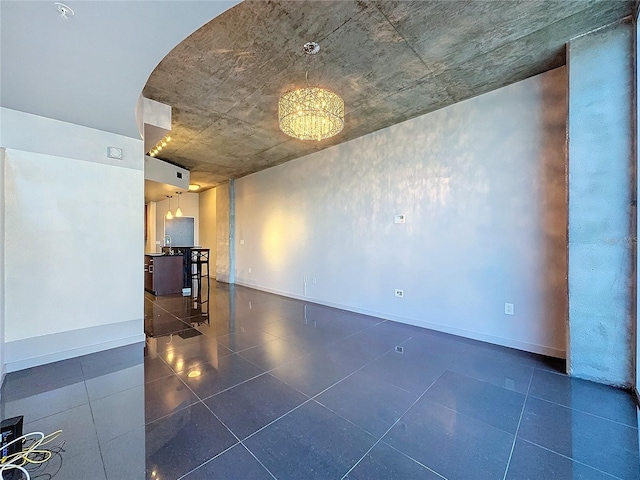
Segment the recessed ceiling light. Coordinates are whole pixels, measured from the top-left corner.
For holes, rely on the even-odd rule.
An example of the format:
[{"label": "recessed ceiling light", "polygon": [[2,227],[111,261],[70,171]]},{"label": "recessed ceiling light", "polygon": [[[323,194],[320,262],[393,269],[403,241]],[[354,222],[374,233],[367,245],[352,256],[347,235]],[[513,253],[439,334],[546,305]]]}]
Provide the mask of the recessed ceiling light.
[{"label": "recessed ceiling light", "polygon": [[73,16],[74,16],[74,12],[71,8],[64,4],[59,2],[55,2],[54,5],[62,17],[62,18],[67,19]]}]

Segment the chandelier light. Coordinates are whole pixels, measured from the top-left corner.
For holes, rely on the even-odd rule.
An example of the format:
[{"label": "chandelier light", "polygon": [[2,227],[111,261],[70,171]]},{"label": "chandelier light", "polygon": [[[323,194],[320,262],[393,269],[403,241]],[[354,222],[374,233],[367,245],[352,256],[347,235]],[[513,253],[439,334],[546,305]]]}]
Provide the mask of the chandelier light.
[{"label": "chandelier light", "polygon": [[338,134],[344,128],[344,101],[340,96],[329,90],[323,88],[310,86],[308,82],[308,70],[310,57],[318,53],[320,48],[316,42],[307,42],[302,49],[307,56],[307,69],[306,73],[307,87],[293,90],[285,93],[279,100],[279,127],[287,135],[303,140],[322,140]]}]

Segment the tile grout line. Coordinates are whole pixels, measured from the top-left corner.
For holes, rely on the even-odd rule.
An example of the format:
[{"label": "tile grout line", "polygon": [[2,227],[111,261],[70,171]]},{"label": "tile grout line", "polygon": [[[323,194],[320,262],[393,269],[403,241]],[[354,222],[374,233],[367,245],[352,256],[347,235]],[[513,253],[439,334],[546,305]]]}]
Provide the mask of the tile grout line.
[{"label": "tile grout line", "polygon": [[[522,423],[524,413],[528,399],[531,398],[574,411],[580,412],[595,418],[599,418],[606,421],[633,429],[635,428],[627,424],[623,423],[588,412],[565,405],[536,396],[532,392],[533,381],[536,371],[563,376],[563,374],[543,368],[538,365],[533,365],[533,371],[525,394],[524,395],[524,401],[517,427],[514,434],[514,438],[507,463],[503,479],[507,477],[509,471],[510,465],[519,433],[519,429]],[[393,347],[354,371],[345,376],[328,387],[312,396],[310,396],[302,392],[292,385],[288,385],[287,382],[283,382],[306,397],[307,399],[296,407],[285,413],[250,435],[249,435],[244,439],[246,440],[252,437],[259,432],[273,424],[275,422],[313,400],[317,404],[322,406],[341,418],[353,425],[366,432],[365,430],[346,419],[321,403],[317,398],[331,388],[344,381],[350,377],[361,371],[371,364],[393,351]],[[345,475],[346,476],[361,462],[362,462],[369,453],[378,445],[382,442],[382,444],[387,446],[395,451],[417,463],[424,466],[430,470],[427,466],[407,455],[403,452],[393,447],[383,440],[384,436],[387,435],[390,430],[395,427],[402,418],[414,405],[424,397],[429,389],[433,386],[434,381],[399,418],[391,426],[374,444],[365,454],[361,459],[357,461]],[[207,399],[229,390],[261,376],[268,373],[273,376],[272,372],[283,366],[292,364],[301,357],[297,357],[270,369],[266,369],[262,373],[214,394],[209,397],[206,397]],[[376,326],[384,323],[387,321],[382,321],[373,325],[352,333],[347,336],[324,345],[322,345],[322,348],[316,352],[310,354],[326,351],[327,347],[333,345],[371,329]],[[576,463],[581,464],[589,468],[607,475],[613,478],[619,478],[582,462],[577,461],[571,458],[530,441],[520,438],[523,441],[536,446],[553,453],[560,455],[560,456]],[[253,348],[265,345],[269,342],[265,342],[255,346],[246,348],[235,352],[230,350],[231,354],[236,354],[248,362],[262,369],[263,367],[243,356],[242,353]],[[240,440],[236,435],[231,432],[238,441],[256,460],[264,468],[268,471],[273,478],[276,478],[253,453],[244,443],[244,440]],[[287,336],[274,335],[274,334],[261,329],[261,330],[276,338],[287,342],[294,343],[290,339],[291,335]],[[490,382],[471,376],[473,377],[469,377],[487,384],[496,386],[498,386]],[[411,340],[415,335],[412,336],[403,341],[398,343],[399,346]],[[227,449],[199,466],[201,466],[230,449]],[[205,335],[217,341],[217,337],[212,337],[206,333]],[[195,398],[200,398],[195,392],[194,392]],[[221,421],[216,414],[212,412],[217,419]],[[200,402],[204,403],[204,399],[200,399]],[[523,363],[522,366],[530,366]],[[445,478],[435,472],[433,472],[443,478]],[[225,427],[230,430],[225,423]]]},{"label": "tile grout line", "polygon": [[192,406],[198,403],[202,404],[213,416],[217,420],[224,426],[227,430],[237,441],[230,446],[199,465],[178,478],[179,480],[185,477],[194,471],[218,457],[232,448],[242,443],[240,439],[229,427],[226,423],[215,414],[203,400],[199,400],[199,401],[191,405]]},{"label": "tile grout line", "polygon": [[[344,480],[357,466],[383,439],[400,421],[424,396],[435,383],[441,378],[444,372],[437,377],[425,390],[399,417],[380,437],[363,455],[340,479]],[[448,479],[430,468],[425,466],[427,469],[445,480]],[[415,461],[413,458],[396,449],[394,449],[411,459]]]},{"label": "tile grout line", "polygon": [[381,443],[402,455],[405,457],[422,466],[440,477],[445,480],[449,480],[441,474],[440,474],[423,463],[410,456],[393,446],[382,440],[379,442]]},{"label": "tile grout line", "polygon": [[[244,384],[262,376],[269,373],[265,371],[259,374],[249,378],[215,393],[206,397],[200,397],[197,393],[193,392],[199,400],[204,402],[204,401],[226,392],[234,388]],[[181,379],[184,382],[185,381]]]},{"label": "tile grout line", "polygon": [[638,430],[638,427],[634,427],[625,423],[624,423],[589,412],[579,409],[575,408],[559,403],[537,396],[533,394],[529,394],[530,397],[554,405],[564,408],[568,409],[574,412],[578,412],[587,415],[609,422],[622,426],[635,430]]},{"label": "tile grout line", "polygon": [[[324,348],[343,340],[336,341],[323,346],[323,349],[318,350],[292,359],[264,372],[271,374],[273,377],[310,398],[316,399],[315,398],[349,377],[390,353],[394,351],[394,347],[393,347],[366,363],[361,367],[335,382],[321,391],[311,396],[299,390],[294,386],[287,383],[287,382],[270,373],[279,368],[288,365],[305,356],[311,356],[325,351]],[[414,393],[392,384],[385,380],[381,380],[405,392],[415,395]],[[262,367],[241,355],[241,352],[235,352],[247,361],[260,368]],[[412,339],[416,335],[413,335],[399,344],[401,345]],[[331,361],[342,366],[349,367],[348,365],[329,359]],[[366,330],[367,329],[355,333],[349,336],[351,336]],[[350,337],[346,337],[342,340],[348,338]]]},{"label": "tile grout line", "polygon": [[267,372],[263,372],[258,375],[252,377],[237,384],[215,393],[209,396],[202,398],[182,379],[178,373],[173,373],[189,390],[196,397],[196,401],[179,409],[157,418],[150,422],[145,421],[145,425],[153,423],[157,421],[168,417],[176,413],[184,410],[198,403],[203,403],[206,407],[205,401],[220,394],[230,390],[238,386],[248,382],[266,374]]},{"label": "tile grout line", "polygon": [[[98,431],[92,406],[91,401],[86,383],[86,380],[83,379],[83,382],[87,396],[89,409],[90,409],[91,416],[95,433],[102,465],[105,477],[105,479],[109,479],[106,471],[106,467],[104,459],[104,456],[102,452],[102,446],[98,435]],[[81,368],[83,372],[84,377],[84,369],[81,363]]]},{"label": "tile grout line", "polygon": [[[314,399],[327,391],[348,378],[359,372],[371,364],[375,362],[391,352],[393,352],[393,347],[368,362],[361,367],[332,384],[323,390],[319,392],[310,398]],[[399,389],[408,393],[414,394],[413,392],[409,392],[400,387],[398,387],[382,379],[379,380],[390,384]],[[348,365],[340,364],[339,362],[335,362],[341,365],[349,367]],[[363,374],[367,374],[363,372]]]},{"label": "tile grout line", "polygon": [[247,452],[249,452],[252,457],[270,474],[274,480],[277,480],[277,478],[263,463],[244,443],[243,441],[240,441],[240,444],[244,447]]},{"label": "tile grout line", "polygon": [[625,480],[620,477],[618,477],[610,473],[604,471],[585,463],[568,456],[544,446],[523,438],[521,440],[528,443],[554,454],[556,454],[575,463],[580,464],[594,470],[606,475],[612,478],[619,480]]},{"label": "tile grout line", "polygon": [[517,427],[515,431],[513,441],[503,476],[503,480],[506,480],[507,475],[509,470],[510,464],[515,447],[516,442],[518,438],[518,434],[524,414],[531,387],[533,380],[535,368],[531,375],[529,383],[525,397],[523,403],[520,416]]},{"label": "tile grout line", "polygon": [[200,468],[227,452],[236,446],[240,444],[237,442],[205,461],[184,474],[177,478],[177,480],[181,480]]},{"label": "tile grout line", "polygon": [[[244,441],[252,437],[264,429],[268,427],[282,418],[287,415],[298,409],[311,401],[313,401],[319,405],[335,414],[346,421],[352,424],[361,430],[367,432],[349,420],[343,417],[316,400],[316,396],[317,397],[331,388],[345,380],[361,370],[367,366],[371,363],[377,360],[391,351],[393,350],[391,349],[385,352],[381,355],[377,357],[370,362],[364,365],[358,369],[332,384],[328,387],[313,396],[309,396],[309,395],[299,390],[294,386],[290,385],[287,383],[272,375],[275,379],[282,382],[286,385],[300,393],[308,398],[299,405],[286,412],[280,416],[274,419],[270,422],[249,435],[241,440],[239,441],[244,445]],[[222,391],[210,396],[200,400],[203,404],[205,400],[211,398],[219,394],[229,390],[249,381],[265,374],[270,374],[269,372],[276,369],[271,369],[273,370],[266,371],[261,374],[251,378],[234,386],[228,388]],[[426,391],[416,399],[416,403]],[[430,388],[437,379],[426,389]],[[410,405],[410,409],[415,403],[415,402]],[[412,394],[412,392],[406,392]],[[403,416],[401,415],[400,418]]]},{"label": "tile grout line", "polygon": [[299,405],[293,408],[287,412],[281,415],[274,419],[270,422],[249,435],[248,435],[241,440],[241,443],[252,437],[281,419],[287,415],[291,413],[305,405],[313,400],[312,398],[308,398]]},{"label": "tile grout line", "polygon": [[[181,378],[179,374],[174,371],[173,369],[165,360],[160,354],[158,357],[170,370],[172,374],[162,378],[154,380],[155,381],[167,378],[170,376],[176,376],[186,387],[198,400],[192,404],[184,407],[180,409],[158,418],[150,422],[146,422],[146,410],[145,413],[145,426],[167,417],[179,411],[181,411],[195,404],[199,401],[202,402],[202,400],[190,386]],[[145,390],[147,384],[145,381],[144,386]]]}]

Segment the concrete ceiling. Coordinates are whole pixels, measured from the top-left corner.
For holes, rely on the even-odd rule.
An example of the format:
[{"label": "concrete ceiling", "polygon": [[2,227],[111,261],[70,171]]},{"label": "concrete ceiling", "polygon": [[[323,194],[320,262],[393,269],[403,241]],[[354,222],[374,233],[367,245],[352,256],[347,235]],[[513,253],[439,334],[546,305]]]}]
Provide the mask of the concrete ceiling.
[{"label": "concrete ceiling", "polygon": [[[589,0],[445,1],[244,1],[200,28],[170,52],[151,74],[143,92],[144,96],[173,106],[173,141],[158,157],[191,170],[191,181],[206,188],[315,152],[563,65],[566,41],[632,14],[633,1]],[[346,114],[344,130],[336,137],[319,142],[295,140],[279,131],[277,119],[278,97],[287,90],[304,85],[306,60],[300,47],[309,40],[320,42],[322,51],[311,61],[310,82],[330,89],[344,97]]]}]

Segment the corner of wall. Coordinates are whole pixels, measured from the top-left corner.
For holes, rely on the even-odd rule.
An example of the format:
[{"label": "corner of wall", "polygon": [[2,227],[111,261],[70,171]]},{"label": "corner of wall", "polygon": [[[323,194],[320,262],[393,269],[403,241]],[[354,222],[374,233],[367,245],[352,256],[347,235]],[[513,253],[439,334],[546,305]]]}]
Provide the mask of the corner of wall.
[{"label": "corner of wall", "polygon": [[0,298],[0,389],[5,378],[6,368],[4,357],[4,350],[5,312],[5,269],[4,265],[5,237],[4,233],[5,211],[5,199],[4,195],[5,189],[4,185],[5,165],[5,149],[0,146],[0,192],[2,192],[0,195],[0,267]]},{"label": "corner of wall", "polygon": [[216,189],[216,248],[217,252],[215,273],[216,272],[216,280],[227,283],[233,283],[234,279],[232,275],[234,260],[234,256],[232,248],[235,227],[234,226],[234,214],[233,181],[230,181],[226,184],[219,185]]}]

